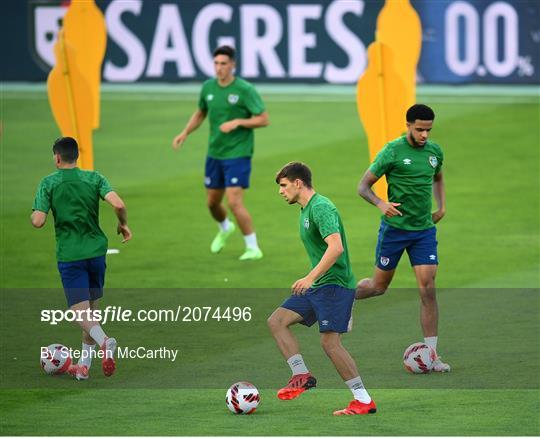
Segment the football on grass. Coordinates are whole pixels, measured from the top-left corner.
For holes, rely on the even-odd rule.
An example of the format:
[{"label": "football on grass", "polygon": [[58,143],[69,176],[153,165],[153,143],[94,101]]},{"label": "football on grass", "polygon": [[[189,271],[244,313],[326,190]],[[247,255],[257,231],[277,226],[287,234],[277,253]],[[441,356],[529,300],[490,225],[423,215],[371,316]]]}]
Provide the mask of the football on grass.
[{"label": "football on grass", "polygon": [[41,367],[47,374],[54,375],[62,374],[66,372],[71,364],[71,357],[68,348],[61,344],[52,344],[41,349],[40,360]]},{"label": "football on grass", "polygon": [[412,373],[419,374],[428,373],[432,370],[433,362],[436,358],[436,354],[433,349],[424,343],[419,342],[411,345],[405,350],[403,357],[403,361],[405,369]]},{"label": "football on grass", "polygon": [[252,414],[258,406],[260,401],[260,396],[256,387],[248,382],[237,382],[230,387],[226,395],[226,403],[229,410],[235,414]]}]

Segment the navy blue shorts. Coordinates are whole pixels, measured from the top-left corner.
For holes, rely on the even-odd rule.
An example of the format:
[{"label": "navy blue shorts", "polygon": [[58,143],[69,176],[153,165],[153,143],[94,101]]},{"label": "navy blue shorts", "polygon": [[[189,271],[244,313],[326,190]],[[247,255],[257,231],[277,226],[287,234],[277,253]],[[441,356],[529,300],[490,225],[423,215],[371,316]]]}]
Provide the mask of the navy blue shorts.
[{"label": "navy blue shorts", "polygon": [[92,301],[102,297],[106,270],[105,255],[94,258],[69,262],[58,262],[58,267],[66,296],[68,307],[87,300]]},{"label": "navy blue shorts", "polygon": [[212,189],[222,189],[228,187],[241,187],[245,189],[249,188],[249,181],[251,170],[251,157],[245,157],[230,159],[215,159],[207,156],[205,167],[205,187]]},{"label": "navy blue shorts", "polygon": [[375,263],[378,268],[387,271],[395,269],[402,255],[404,250],[407,250],[411,266],[422,265],[438,265],[436,231],[436,227],[418,231],[411,231],[394,228],[383,221],[380,226],[376,251],[376,259]]},{"label": "navy blue shorts", "polygon": [[309,327],[319,321],[319,332],[326,332],[347,333],[355,295],[355,289],[348,289],[338,285],[324,285],[314,289],[310,288],[304,295],[292,295],[284,301],[281,307],[291,310],[302,316],[303,320],[301,323]]}]

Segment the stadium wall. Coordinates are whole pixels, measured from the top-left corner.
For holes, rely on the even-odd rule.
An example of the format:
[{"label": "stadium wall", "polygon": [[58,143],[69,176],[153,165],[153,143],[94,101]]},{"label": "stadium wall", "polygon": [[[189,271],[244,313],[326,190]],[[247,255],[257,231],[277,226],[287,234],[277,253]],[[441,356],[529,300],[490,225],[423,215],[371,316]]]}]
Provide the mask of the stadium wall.
[{"label": "stadium wall", "polygon": [[[230,44],[239,48],[238,74],[254,82],[265,82],[353,84],[366,67],[368,45],[373,41],[377,18],[384,1],[343,0],[245,1],[97,0],[106,18],[108,30],[107,50],[103,66],[103,81],[108,82],[187,82],[200,81],[213,74],[211,50],[217,45]],[[540,4],[533,0],[507,1],[481,0],[411,0],[421,18],[423,29],[423,47],[418,69],[418,82],[441,84],[489,83],[508,84],[540,84]],[[44,81],[54,61],[53,46],[68,2],[36,0],[22,1],[12,0],[2,5],[0,33],[5,47],[1,72],[3,81]]]}]

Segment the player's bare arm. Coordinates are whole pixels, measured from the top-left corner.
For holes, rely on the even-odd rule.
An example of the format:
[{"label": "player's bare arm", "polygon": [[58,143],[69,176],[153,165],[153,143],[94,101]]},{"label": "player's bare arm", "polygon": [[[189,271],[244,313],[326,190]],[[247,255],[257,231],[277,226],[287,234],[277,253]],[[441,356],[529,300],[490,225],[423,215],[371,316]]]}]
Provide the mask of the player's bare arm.
[{"label": "player's bare arm", "polygon": [[38,210],[34,210],[31,215],[31,221],[32,225],[36,228],[42,228],[44,225],[46,221],[47,217],[47,213]]},{"label": "player's bare arm", "polygon": [[375,206],[387,217],[391,217],[402,214],[396,207],[400,206],[400,203],[390,203],[381,199],[373,192],[372,187],[378,180],[379,178],[368,169],[362,178],[359,184],[358,191],[359,195],[368,202]]},{"label": "player's bare arm", "polygon": [[264,127],[270,125],[268,113],[266,111],[258,115],[255,115],[249,118],[245,119],[235,119],[228,121],[224,123],[220,126],[220,130],[225,133],[228,133],[240,127],[248,128],[252,129]]},{"label": "player's bare arm", "polygon": [[344,251],[340,233],[332,233],[324,239],[328,246],[320,261],[312,270],[308,275],[296,281],[292,286],[292,292],[296,295],[305,293],[319,277],[323,275],[333,266]]},{"label": "player's bare arm", "polygon": [[206,112],[202,111],[201,109],[197,109],[193,114],[187,124],[183,131],[174,138],[172,144],[173,149],[179,149],[187,138],[189,134],[196,130],[203,122],[206,117]]},{"label": "player's bare arm", "polygon": [[445,189],[444,185],[443,172],[441,171],[434,176],[433,185],[433,193],[438,209],[432,215],[432,219],[435,224],[437,223],[444,217],[446,209],[445,204]]},{"label": "player's bare arm", "polygon": [[127,210],[123,201],[116,192],[112,191],[105,195],[105,199],[113,208],[117,217],[119,222],[117,228],[117,234],[121,234],[123,237],[122,244],[132,239],[132,233],[127,223]]}]

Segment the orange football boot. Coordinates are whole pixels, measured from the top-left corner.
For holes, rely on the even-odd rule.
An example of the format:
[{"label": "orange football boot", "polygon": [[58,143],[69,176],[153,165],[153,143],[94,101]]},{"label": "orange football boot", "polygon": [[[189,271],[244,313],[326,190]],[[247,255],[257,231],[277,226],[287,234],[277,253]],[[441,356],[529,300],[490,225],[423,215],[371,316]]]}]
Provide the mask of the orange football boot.
[{"label": "orange football boot", "polygon": [[355,400],[351,401],[347,408],[333,412],[333,416],[350,415],[357,415],[372,414],[376,413],[377,409],[375,404],[373,400],[369,403],[363,403],[355,399]]},{"label": "orange football boot", "polygon": [[116,366],[115,362],[114,355],[116,349],[117,343],[115,338],[106,338],[104,343],[101,347],[102,351],[104,351],[104,356],[102,359],[102,367],[104,375],[108,377],[115,373]]},{"label": "orange football boot", "polygon": [[315,377],[310,373],[301,374],[293,375],[289,381],[286,387],[280,389],[277,394],[277,397],[282,400],[290,400],[295,398],[302,394],[305,391],[312,388],[315,388],[317,382]]}]

